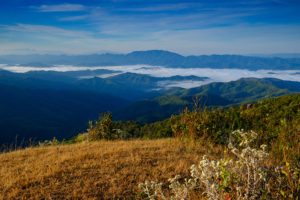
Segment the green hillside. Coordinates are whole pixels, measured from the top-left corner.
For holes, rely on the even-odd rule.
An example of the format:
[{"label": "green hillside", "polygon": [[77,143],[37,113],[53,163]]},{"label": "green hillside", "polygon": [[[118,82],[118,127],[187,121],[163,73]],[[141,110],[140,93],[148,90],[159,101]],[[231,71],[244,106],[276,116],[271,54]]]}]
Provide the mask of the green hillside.
[{"label": "green hillside", "polygon": [[[189,89],[174,88],[169,90],[156,91],[148,93],[140,98],[154,98],[158,96],[167,95],[172,95],[181,96],[201,94],[210,93],[215,94],[227,99],[236,103],[241,103],[254,102],[263,98],[268,95],[270,97],[276,97],[278,96],[296,94],[300,89],[300,82],[285,81],[277,79],[267,79],[247,78],[243,78],[236,81],[226,82],[227,83],[219,82],[207,84],[202,86]],[[288,90],[293,89],[294,91]]]},{"label": "green hillside", "polygon": [[[174,115],[178,114],[183,111],[186,107],[192,110],[195,106],[194,100],[196,100],[195,96],[162,96],[156,98],[152,100],[147,99],[134,102],[113,112],[114,120],[119,121],[125,121],[132,120],[137,121],[141,123],[152,123],[157,121],[161,121]],[[204,94],[201,99],[199,103],[199,107],[208,106],[223,106],[231,104],[232,102],[217,95],[211,94]]]},{"label": "green hillside", "polygon": [[203,81],[210,78],[206,77],[190,76],[182,76],[162,77],[153,77],[148,75],[142,74],[131,73],[127,72],[129,73],[125,73],[110,77],[106,78],[114,82],[122,84],[125,84],[129,86],[136,87],[146,90],[160,88],[157,84],[160,81]]},{"label": "green hillside", "polygon": [[[133,87],[118,83],[114,82],[110,80],[96,77],[88,79],[76,79],[68,75],[62,75],[59,73],[50,73],[34,72],[22,74],[14,73],[6,71],[0,71],[0,84],[11,85],[23,88],[34,89],[77,89],[94,91],[102,93],[106,93],[124,98],[133,101],[139,96],[145,93],[137,87]],[[83,72],[74,73],[72,74],[85,74]]]},{"label": "green hillside", "polygon": [[[134,102],[124,107],[119,109],[114,112],[115,120],[120,121],[134,120],[143,123],[152,123],[157,121],[161,121],[168,118],[172,115],[178,114],[186,107],[190,110],[194,108],[194,103],[192,99],[196,94],[200,95],[204,95],[201,106],[224,106],[226,107],[240,104],[251,103],[266,99],[266,97],[275,97],[299,93],[296,91],[292,91],[288,89],[284,89],[285,86],[292,89],[296,89],[300,82],[284,81],[277,79],[268,79],[244,78],[236,81],[232,81],[227,83],[213,83],[190,89],[175,88],[168,90],[163,90],[146,93],[140,97],[142,100]],[[275,84],[281,87],[281,88],[275,86]]]},{"label": "green hillside", "polygon": [[0,70],[0,84],[12,85],[15,86],[23,88],[40,89],[48,88],[55,89],[68,89],[75,88],[75,87],[67,83],[60,81],[44,80],[36,78],[30,77],[18,77],[2,74]]},{"label": "green hillside", "polygon": [[84,77],[88,77],[99,76],[105,74],[107,74],[116,73],[120,71],[115,71],[104,69],[98,69],[92,70],[86,69],[88,70],[70,71],[63,72],[57,71],[30,71],[23,73],[15,73],[5,70],[0,69],[0,74],[1,74],[12,77],[23,78],[33,78],[45,80],[54,81],[66,82],[70,83],[75,81],[79,79],[77,78]]},{"label": "green hillside", "polygon": [[299,158],[300,140],[300,94],[267,99],[254,104],[236,106],[225,109],[216,109],[211,111],[203,109],[201,110],[186,110],[179,115],[173,116],[163,121],[143,125],[133,121],[121,122],[115,122],[114,127],[120,129],[126,133],[134,137],[147,138],[158,138],[175,136],[180,138],[193,139],[199,139],[203,140],[208,139],[217,143],[223,144],[230,133],[235,130],[243,129],[247,131],[252,130],[258,133],[258,141],[257,145],[266,143],[273,157],[280,155],[279,159],[283,159],[282,148],[285,145],[292,148],[288,150],[288,159],[292,159]]},{"label": "green hillside", "polygon": [[75,135],[84,130],[89,120],[97,119],[100,112],[112,111],[127,104],[128,101],[112,95],[75,89],[56,90],[52,89],[28,89],[7,85],[0,84],[0,91],[1,95],[0,102],[0,139],[1,143],[11,143],[18,134],[19,143],[24,137],[26,141],[30,138],[38,140],[45,139],[52,139],[55,135],[59,140]]},{"label": "green hillside", "polygon": [[96,77],[93,78],[89,79],[81,79],[74,82],[73,84],[79,88],[84,89],[91,90],[103,93],[107,93],[122,97],[123,98],[130,100],[135,100],[135,98],[145,93],[137,87],[132,87],[122,84],[114,82],[108,79],[104,79]]}]

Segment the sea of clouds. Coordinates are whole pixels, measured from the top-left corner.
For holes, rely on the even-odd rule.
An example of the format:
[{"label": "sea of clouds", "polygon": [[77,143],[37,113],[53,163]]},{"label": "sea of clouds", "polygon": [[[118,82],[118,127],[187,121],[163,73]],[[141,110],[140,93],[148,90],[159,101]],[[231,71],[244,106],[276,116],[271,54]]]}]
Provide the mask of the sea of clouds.
[{"label": "sea of clouds", "polygon": [[[258,78],[276,78],[284,80],[293,81],[300,81],[300,70],[261,70],[253,71],[242,69],[222,69],[200,68],[168,68],[160,66],[138,65],[116,66],[108,66],[90,67],[66,65],[57,65],[52,67],[46,68],[28,67],[16,65],[17,66],[8,66],[4,64],[0,64],[0,68],[7,70],[12,72],[23,73],[30,71],[61,71],[59,72],[74,71],[87,70],[106,69],[116,71],[109,74],[104,74],[97,76],[103,78],[120,74],[120,70],[123,74],[127,72],[142,74],[146,74],[155,77],[169,77],[178,75],[183,76],[188,76],[192,75],[202,77],[208,77],[209,79],[202,81],[161,81],[157,83],[159,87],[160,86],[165,88],[172,87],[177,87],[190,88],[199,86],[214,82],[225,82],[234,81],[243,78],[253,77]],[[84,77],[77,77],[80,78],[91,78],[95,76],[86,76]]]}]

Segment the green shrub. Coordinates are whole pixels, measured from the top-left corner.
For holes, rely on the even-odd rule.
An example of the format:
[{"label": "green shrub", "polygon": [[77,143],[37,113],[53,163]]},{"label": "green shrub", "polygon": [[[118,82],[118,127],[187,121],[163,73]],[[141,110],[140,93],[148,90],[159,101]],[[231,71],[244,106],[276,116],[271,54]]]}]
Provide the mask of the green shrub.
[{"label": "green shrub", "polygon": [[89,121],[89,128],[86,130],[88,131],[87,133],[79,134],[76,140],[78,142],[87,140],[90,141],[94,141],[104,139],[108,140],[112,140],[118,138],[117,133],[117,132],[114,128],[112,120],[112,114],[108,113],[104,113],[99,115],[99,121]]}]

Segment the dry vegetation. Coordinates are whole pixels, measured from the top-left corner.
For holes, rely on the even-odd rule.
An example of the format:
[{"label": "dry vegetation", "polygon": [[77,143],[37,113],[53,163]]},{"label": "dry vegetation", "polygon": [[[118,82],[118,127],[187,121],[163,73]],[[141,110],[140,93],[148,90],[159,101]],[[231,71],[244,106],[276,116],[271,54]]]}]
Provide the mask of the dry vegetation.
[{"label": "dry vegetation", "polygon": [[206,144],[192,144],[186,145],[181,142],[165,139],[158,140],[149,140],[121,141],[109,142],[85,143],[70,145],[46,147],[40,147],[17,151],[0,155],[1,166],[0,167],[0,199],[142,199],[138,184],[146,180],[151,181],[163,182],[168,186],[168,178],[172,177],[177,174],[181,174],[184,177],[188,177],[191,164],[199,162],[204,154],[209,154],[212,158],[223,155],[223,147]]}]

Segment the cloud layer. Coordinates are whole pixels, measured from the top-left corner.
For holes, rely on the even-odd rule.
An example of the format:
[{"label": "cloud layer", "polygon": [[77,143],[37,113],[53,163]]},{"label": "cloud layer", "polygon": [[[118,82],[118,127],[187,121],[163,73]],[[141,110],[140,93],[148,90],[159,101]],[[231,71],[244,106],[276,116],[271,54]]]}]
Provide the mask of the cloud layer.
[{"label": "cloud layer", "polygon": [[[86,70],[107,69],[115,71],[128,72],[142,74],[147,74],[151,76],[158,77],[169,77],[178,75],[183,76],[188,76],[193,75],[201,77],[209,77],[209,79],[204,81],[183,81],[179,82],[173,81],[164,81],[158,82],[159,86],[167,88],[172,87],[177,87],[190,88],[195,87],[214,82],[225,82],[234,81],[243,78],[255,77],[256,78],[278,78],[283,80],[294,81],[300,81],[300,70],[262,70],[254,71],[235,69],[221,69],[199,68],[192,68],[188,69],[178,68],[167,68],[159,66],[138,65],[126,66],[93,67],[80,67],[64,65],[59,65],[54,67],[46,68],[27,67],[17,66],[12,66],[0,65],[0,68],[14,72],[23,73],[29,71],[42,71],[40,70],[49,71],[62,71],[60,72],[71,71]],[[121,74],[119,72],[115,73],[102,75],[98,77],[105,78],[111,76]],[[93,78],[91,77],[78,77],[81,78]]]}]

